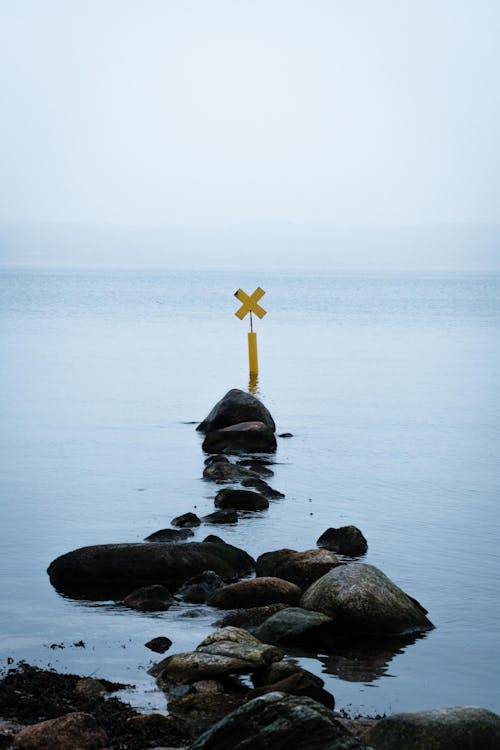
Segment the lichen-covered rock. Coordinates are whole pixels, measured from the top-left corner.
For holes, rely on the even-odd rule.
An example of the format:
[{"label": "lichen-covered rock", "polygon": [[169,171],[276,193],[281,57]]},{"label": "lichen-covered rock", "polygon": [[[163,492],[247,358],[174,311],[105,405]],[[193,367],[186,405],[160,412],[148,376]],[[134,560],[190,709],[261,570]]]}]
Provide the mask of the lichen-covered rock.
[{"label": "lichen-covered rock", "polygon": [[198,425],[197,430],[203,432],[207,432],[243,422],[254,421],[258,421],[262,422],[274,432],[276,428],[273,418],[268,410],[261,401],[251,394],[239,389],[230,389],[219,402],[217,402],[206,418]]},{"label": "lichen-covered rock", "polygon": [[255,630],[255,636],[264,642],[279,645],[300,645],[307,646],[316,641],[319,645],[318,637],[321,631],[333,624],[332,619],[323,613],[310,611],[297,607],[291,607],[279,611],[271,616]]},{"label": "lichen-covered rock", "polygon": [[359,556],[365,554],[368,548],[367,542],[361,531],[353,525],[328,529],[317,539],[317,546],[321,547],[346,556]]},{"label": "lichen-covered rock", "polygon": [[306,609],[322,612],[334,619],[336,631],[351,634],[393,635],[415,633],[430,630],[433,626],[426,616],[426,610],[415,600],[407,595],[383,573],[372,565],[350,563],[334,569],[312,584],[302,597],[301,606]]},{"label": "lichen-covered rock", "polygon": [[342,564],[334,554],[328,550],[318,549],[299,551],[288,549],[282,549],[262,554],[256,561],[256,576],[275,576],[293,582],[302,588],[306,588],[319,578],[332,569]]},{"label": "lichen-covered rock", "polygon": [[326,707],[307,697],[298,697],[279,692],[274,692],[254,699],[232,712],[200,736],[192,745],[190,750],[266,750],[270,748],[294,747],[303,750],[334,750],[337,742],[348,737],[348,732]]},{"label": "lichen-covered rock", "polygon": [[137,589],[124,598],[123,604],[129,608],[141,611],[164,611],[170,608],[174,602],[174,600],[168,589],[164,586],[160,585],[152,585]]},{"label": "lichen-covered rock", "polygon": [[377,750],[440,750],[497,750],[500,746],[500,716],[486,709],[473,707],[452,707],[412,713],[399,713],[384,718],[375,724],[365,735],[365,741]]},{"label": "lichen-covered rock", "polygon": [[65,554],[53,561],[47,570],[53,587],[66,594],[94,598],[104,598],[127,595],[131,588],[161,583],[174,593],[186,580],[209,570],[213,570],[226,581],[235,580],[251,572],[255,561],[244,551],[227,543],[199,542],[172,544],[142,543],[108,544],[84,547]]},{"label": "lichen-covered rock", "polygon": [[74,750],[78,748],[82,750],[97,750],[107,745],[107,736],[103,729],[99,727],[95,718],[90,714],[82,712],[73,712],[62,716],[29,726],[22,730],[16,735],[14,743],[15,747],[25,750]]},{"label": "lichen-covered rock", "polygon": [[202,449],[207,453],[222,453],[237,454],[242,452],[267,453],[276,451],[276,438],[272,429],[260,421],[249,421],[239,423],[220,429],[208,432],[202,445]]},{"label": "lichen-covered rock", "polygon": [[254,511],[266,510],[269,506],[269,502],[265,497],[258,493],[247,490],[240,490],[227,488],[218,492],[214,500],[215,506],[222,509],[228,509]]},{"label": "lichen-covered rock", "polygon": [[274,577],[263,577],[244,580],[218,589],[209,600],[209,605],[222,609],[235,609],[247,607],[256,607],[279,603],[298,604],[301,598],[302,590],[293,583]]}]

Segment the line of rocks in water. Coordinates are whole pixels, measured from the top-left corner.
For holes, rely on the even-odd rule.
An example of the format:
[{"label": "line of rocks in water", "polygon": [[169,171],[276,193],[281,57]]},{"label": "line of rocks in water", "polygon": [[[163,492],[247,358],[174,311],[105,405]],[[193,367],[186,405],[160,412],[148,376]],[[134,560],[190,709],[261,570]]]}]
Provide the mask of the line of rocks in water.
[{"label": "line of rocks in water", "polygon": [[[216,629],[191,652],[168,655],[149,671],[167,697],[169,717],[183,731],[169,741],[178,747],[188,737],[191,750],[262,748],[291,744],[303,750],[395,749],[416,748],[496,747],[500,731],[500,717],[481,709],[448,709],[441,712],[393,716],[381,720],[362,738],[334,713],[335,697],[325,690],[323,680],[285,658],[288,651],[298,646],[308,652],[333,654],[346,641],[353,650],[382,638],[385,644],[407,643],[433,627],[424,608],[379,570],[356,559],[367,551],[367,541],[357,527],[328,528],[311,550],[280,549],[267,552],[254,559],[246,552],[211,534],[201,542],[186,541],[201,523],[236,523],[240,513],[261,512],[269,507],[269,500],[285,497],[262,478],[273,477],[271,454],[276,450],[275,423],[265,406],[250,394],[233,389],[217,404],[197,429],[205,434],[202,449],[209,454],[202,474],[207,481],[229,485],[218,491],[213,502],[217,510],[201,519],[190,513],[172,519],[172,528],[153,532],[144,543],[100,545],[74,550],[54,560],[47,570],[54,588],[69,596],[97,598],[120,597],[126,606],[147,611],[167,610],[176,601],[194,603],[221,610]],[[71,747],[101,748],[103,739],[97,735],[75,745],[53,745],[61,750]],[[173,644],[164,635],[145,645],[162,654]],[[19,734],[17,747],[42,748]],[[480,744],[460,744],[465,736]]]}]

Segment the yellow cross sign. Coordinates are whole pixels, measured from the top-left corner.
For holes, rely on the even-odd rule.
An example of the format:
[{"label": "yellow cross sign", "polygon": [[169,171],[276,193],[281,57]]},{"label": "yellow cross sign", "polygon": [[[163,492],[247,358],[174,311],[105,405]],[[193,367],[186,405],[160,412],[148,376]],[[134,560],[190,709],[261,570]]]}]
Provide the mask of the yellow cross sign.
[{"label": "yellow cross sign", "polygon": [[236,291],[234,296],[238,298],[243,305],[236,311],[235,315],[241,320],[250,312],[256,314],[260,319],[267,313],[258,303],[265,293],[260,287],[258,287],[251,295],[247,295],[243,290],[239,289]]}]

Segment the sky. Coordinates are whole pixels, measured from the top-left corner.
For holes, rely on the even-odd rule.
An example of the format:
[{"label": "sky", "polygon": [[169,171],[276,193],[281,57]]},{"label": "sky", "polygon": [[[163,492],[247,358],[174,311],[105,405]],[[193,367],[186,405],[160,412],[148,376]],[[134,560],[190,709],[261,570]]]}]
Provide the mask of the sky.
[{"label": "sky", "polygon": [[0,0],[0,221],[87,222],[148,226],[221,227],[242,224],[288,223],[310,225],[379,226],[500,222],[500,5],[498,0],[149,0]]}]

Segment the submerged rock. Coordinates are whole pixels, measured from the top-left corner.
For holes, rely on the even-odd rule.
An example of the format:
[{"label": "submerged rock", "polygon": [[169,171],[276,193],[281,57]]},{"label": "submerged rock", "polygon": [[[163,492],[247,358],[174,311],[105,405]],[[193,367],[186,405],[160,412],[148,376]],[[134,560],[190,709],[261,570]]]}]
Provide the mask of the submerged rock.
[{"label": "submerged rock", "polygon": [[282,549],[262,554],[257,560],[256,567],[256,576],[275,576],[292,582],[305,589],[312,583],[330,570],[342,564],[331,551],[314,549],[299,552],[291,549]]},{"label": "submerged rock", "polygon": [[357,556],[365,554],[368,548],[367,542],[361,531],[353,525],[343,527],[327,529],[317,540],[317,546],[324,548],[343,555],[352,556]]},{"label": "submerged rock", "polygon": [[152,585],[137,589],[124,598],[123,603],[126,607],[140,611],[164,611],[170,608],[174,602],[174,600],[168,589],[164,586],[160,585]]},{"label": "submerged rock", "polygon": [[322,612],[334,618],[336,631],[351,634],[392,635],[421,632],[434,628],[425,615],[427,611],[417,602],[406,594],[383,573],[372,565],[350,563],[335,568],[311,585],[302,597],[301,606],[306,609]]},{"label": "submerged rock", "polygon": [[242,486],[247,487],[252,487],[265,497],[271,499],[281,499],[285,497],[285,495],[279,491],[274,489],[262,479],[258,477],[248,477],[241,480]]},{"label": "submerged rock", "polygon": [[225,395],[213,408],[205,419],[198,425],[197,430],[205,433],[242,422],[257,421],[261,422],[274,432],[276,428],[274,421],[270,413],[263,403],[250,393],[237,389],[230,389]]},{"label": "submerged rock", "polygon": [[203,450],[208,453],[217,453],[222,452],[236,454],[243,452],[260,452],[267,453],[276,451],[276,439],[273,431],[261,421],[249,421],[231,425],[222,429],[212,431],[207,434],[202,445]]},{"label": "submerged rock", "polygon": [[131,588],[161,583],[174,593],[186,580],[211,569],[226,581],[235,580],[251,572],[254,567],[254,560],[245,551],[226,543],[198,542],[172,544],[142,543],[107,544],[85,547],[67,553],[59,557],[50,564],[48,571],[52,585],[61,592],[75,596],[86,596],[90,598],[111,598],[128,594]]},{"label": "submerged rock", "polygon": [[215,506],[222,509],[228,509],[254,511],[266,510],[269,506],[268,500],[261,494],[247,490],[240,490],[227,488],[218,492],[214,500]]},{"label": "submerged rock", "polygon": [[174,529],[170,529],[161,529],[149,535],[144,541],[153,542],[172,543],[184,541],[189,537],[194,536],[194,532],[190,528]]},{"label": "submerged rock", "polygon": [[274,577],[262,577],[249,579],[222,587],[212,595],[209,601],[209,605],[222,609],[235,609],[247,607],[257,607],[279,603],[298,604],[302,594],[301,589],[293,583]]},{"label": "submerged rock", "polygon": [[190,750],[266,750],[270,748],[294,747],[303,750],[335,750],[337,741],[349,737],[348,732],[338,720],[334,718],[331,711],[316,701],[306,697],[298,697],[279,692],[273,692],[261,697],[256,698],[232,712],[200,736],[191,746]]},{"label": "submerged rock", "polygon": [[452,707],[412,713],[400,713],[383,718],[365,734],[365,740],[377,750],[450,750],[497,750],[500,746],[500,716],[486,709],[473,707]]}]

